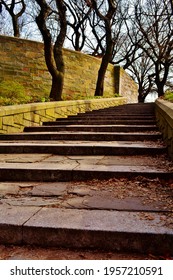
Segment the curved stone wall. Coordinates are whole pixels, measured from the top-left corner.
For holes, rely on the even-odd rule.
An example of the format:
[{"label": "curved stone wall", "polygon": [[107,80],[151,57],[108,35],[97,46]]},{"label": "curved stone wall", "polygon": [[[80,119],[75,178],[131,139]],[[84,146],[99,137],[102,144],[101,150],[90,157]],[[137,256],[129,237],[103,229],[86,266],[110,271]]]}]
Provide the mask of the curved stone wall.
[{"label": "curved stone wall", "polygon": [[[51,78],[46,66],[44,58],[44,47],[43,43],[11,37],[4,36],[0,36],[0,82],[3,80],[15,80],[24,85],[28,93],[33,92],[33,91],[38,95],[41,91],[49,93],[51,82]],[[73,97],[90,96],[94,95],[98,71],[100,64],[100,59],[75,51],[64,49],[65,71],[65,79],[63,95],[67,99],[72,100]],[[118,93],[127,98],[129,104],[130,103],[137,102],[137,85],[123,69],[118,66],[114,66],[110,64],[106,73],[104,93],[106,96]]]}]

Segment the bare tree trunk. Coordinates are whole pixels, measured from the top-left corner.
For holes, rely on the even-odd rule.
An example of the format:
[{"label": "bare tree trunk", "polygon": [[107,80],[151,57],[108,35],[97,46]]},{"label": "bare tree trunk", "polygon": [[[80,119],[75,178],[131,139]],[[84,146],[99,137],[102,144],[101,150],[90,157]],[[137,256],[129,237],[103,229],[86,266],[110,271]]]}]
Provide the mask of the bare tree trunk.
[{"label": "bare tree trunk", "polygon": [[[53,75],[52,83],[52,87],[50,95],[50,98],[52,98],[55,100],[62,100],[61,96],[62,94],[64,82],[65,67],[63,55],[63,46],[66,35],[67,28],[66,15],[66,7],[64,4],[63,0],[59,1],[60,0],[56,0],[56,2],[59,14],[60,30],[59,34],[55,43],[53,51],[54,53],[54,58],[56,66],[56,73],[55,78]],[[57,86],[58,84],[58,88]]]},{"label": "bare tree trunk", "polygon": [[62,49],[65,38],[67,25],[66,22],[66,8],[64,4],[63,0],[57,1],[59,0],[56,0],[56,2],[59,14],[60,30],[59,34],[55,43],[53,47],[52,42],[52,40],[50,32],[46,25],[46,20],[49,16],[51,12],[50,8],[47,4],[45,0],[36,0],[38,4],[39,4],[41,9],[39,14],[36,19],[37,24],[43,37],[44,43],[44,47],[45,59],[48,70],[50,73],[52,77],[52,84],[50,94],[50,99],[53,100],[58,101],[62,100],[61,95],[62,97],[62,93],[64,81],[64,75],[65,69],[63,57],[63,51]]},{"label": "bare tree trunk", "polygon": [[110,33],[107,39],[107,45],[106,50],[101,62],[100,68],[98,72],[97,84],[96,85],[95,96],[103,96],[104,90],[104,81],[107,68],[112,56],[113,46],[113,42],[111,38],[111,32],[108,33]]},{"label": "bare tree trunk", "polygon": [[158,93],[158,97],[163,96],[164,94],[164,87],[165,87],[169,72],[170,65],[168,64],[170,63],[165,63],[164,66],[164,71],[163,76],[162,78],[160,74],[161,70],[160,72],[159,67],[161,66],[156,64],[155,67],[156,76],[155,81],[157,88]]},{"label": "bare tree trunk", "polygon": [[98,4],[96,0],[89,0],[91,1],[86,1],[87,5],[91,7],[95,12],[100,19],[103,20],[104,24],[106,40],[106,48],[104,56],[103,56],[99,71],[98,70],[98,75],[95,93],[95,96],[103,96],[104,88],[104,80],[106,71],[109,63],[112,57],[113,49],[113,43],[112,34],[111,21],[113,18],[116,12],[116,1],[112,0],[108,0],[108,10],[106,14],[104,15],[101,13],[99,9],[97,4]]},{"label": "bare tree trunk", "polygon": [[13,31],[14,37],[20,37],[20,32],[18,22],[18,18],[16,16],[12,16]]},{"label": "bare tree trunk", "polygon": [[61,98],[63,87],[63,76],[62,76],[59,74],[54,77],[52,77],[52,84],[50,94],[50,98],[51,100],[60,101],[62,100],[62,96]]}]

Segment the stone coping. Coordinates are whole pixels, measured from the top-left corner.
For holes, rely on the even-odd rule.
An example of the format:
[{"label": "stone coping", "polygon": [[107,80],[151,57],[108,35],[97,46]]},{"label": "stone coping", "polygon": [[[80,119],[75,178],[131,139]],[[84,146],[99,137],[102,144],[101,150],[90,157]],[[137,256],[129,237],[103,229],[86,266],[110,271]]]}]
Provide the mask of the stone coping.
[{"label": "stone coping", "polygon": [[45,102],[35,103],[25,104],[6,106],[2,106],[0,109],[0,116],[12,114],[17,113],[22,113],[30,111],[41,110],[47,109],[49,108],[53,108],[73,106],[83,105],[90,104],[98,104],[104,102],[104,103],[109,102],[117,103],[117,106],[120,102],[120,104],[124,104],[126,99],[122,97],[119,97],[115,98],[108,98],[98,99],[84,100],[64,101]]}]

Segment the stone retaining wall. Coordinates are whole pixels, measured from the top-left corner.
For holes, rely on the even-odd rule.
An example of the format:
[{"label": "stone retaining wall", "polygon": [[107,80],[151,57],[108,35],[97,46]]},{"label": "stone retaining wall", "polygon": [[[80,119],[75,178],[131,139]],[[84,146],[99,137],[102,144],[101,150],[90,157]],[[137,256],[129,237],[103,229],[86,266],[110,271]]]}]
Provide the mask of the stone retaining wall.
[{"label": "stone retaining wall", "polygon": [[157,99],[155,105],[156,103],[156,115],[157,125],[158,125],[160,130],[163,134],[163,137],[165,141],[168,146],[168,152],[171,158],[173,159],[173,103],[163,100]]},{"label": "stone retaining wall", "polygon": [[11,106],[5,106],[0,108],[0,133],[15,133],[22,132],[25,126],[37,126],[42,125],[42,121],[53,121],[57,118],[66,117],[70,115],[75,115],[80,112],[84,112],[91,111],[95,109],[108,108],[108,107],[121,105],[126,103],[126,98],[104,98],[102,99],[85,100],[71,101],[51,102],[43,103],[36,103],[19,105]]},{"label": "stone retaining wall", "polygon": [[[0,82],[4,80],[9,81],[13,80],[23,84],[28,94],[32,92],[39,95],[42,92],[49,94],[51,83],[51,77],[46,66],[44,56],[44,47],[43,43],[23,39],[13,38],[15,37],[0,36]],[[92,56],[84,54],[80,52],[64,49],[65,71],[65,77],[63,95],[66,100],[70,100],[77,99],[81,97],[93,96],[95,91],[98,70],[100,65],[101,60]],[[109,64],[106,74],[105,80],[104,93],[107,97],[112,97],[113,94],[118,93],[122,96],[127,98],[128,103],[136,103],[138,98],[137,85],[123,69],[119,67],[115,67],[111,64]]]}]

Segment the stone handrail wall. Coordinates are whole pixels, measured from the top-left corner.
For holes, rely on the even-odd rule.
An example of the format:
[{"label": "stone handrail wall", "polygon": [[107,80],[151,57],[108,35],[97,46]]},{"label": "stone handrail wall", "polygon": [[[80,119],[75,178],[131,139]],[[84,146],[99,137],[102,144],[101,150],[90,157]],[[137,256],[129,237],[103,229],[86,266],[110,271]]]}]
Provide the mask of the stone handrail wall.
[{"label": "stone handrail wall", "polygon": [[108,108],[108,107],[121,105],[126,103],[126,98],[103,98],[101,99],[82,100],[74,101],[62,101],[58,102],[36,103],[19,105],[9,106],[5,106],[0,108],[0,133],[15,133],[22,132],[25,126],[37,126],[42,125],[42,122],[47,121],[53,121],[58,118],[65,117],[72,115],[76,115],[78,113],[101,109],[102,108]]},{"label": "stone handrail wall", "polygon": [[[32,92],[39,95],[41,92],[50,93],[51,77],[46,66],[44,56],[44,47],[43,43],[23,39],[13,38],[15,37],[0,36],[0,82],[4,80],[9,81],[13,80],[23,84],[28,94]],[[79,52],[65,49],[63,49],[65,65],[65,77],[63,95],[67,100],[73,100],[75,94],[75,99],[79,99],[82,97],[93,96],[95,90],[98,70],[100,65],[101,59]],[[136,84],[124,70],[118,66],[109,65],[106,74],[104,88],[105,97],[111,97],[116,93],[127,98],[129,104],[137,102],[138,93]]]},{"label": "stone handrail wall", "polygon": [[171,158],[173,159],[173,103],[163,100],[157,99],[155,103],[156,105],[156,116],[157,124],[160,130],[163,134],[163,137],[165,141],[168,146],[168,152]]}]

